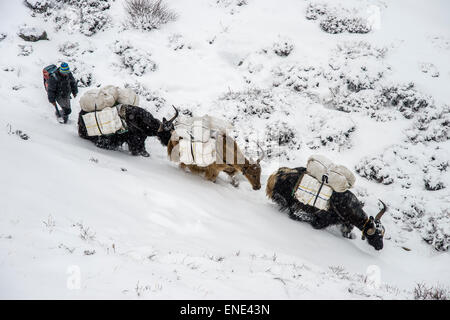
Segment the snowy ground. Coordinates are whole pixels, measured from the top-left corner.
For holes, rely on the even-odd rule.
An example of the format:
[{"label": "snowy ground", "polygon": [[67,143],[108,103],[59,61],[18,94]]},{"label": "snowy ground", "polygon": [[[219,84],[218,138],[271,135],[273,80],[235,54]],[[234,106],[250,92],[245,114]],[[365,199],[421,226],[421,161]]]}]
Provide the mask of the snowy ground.
[{"label": "snowy ground", "polygon": [[[333,1],[325,8],[336,15],[359,15],[369,19],[373,28],[367,33],[328,33],[322,30],[324,15],[312,20],[305,17],[310,3],[321,7],[328,1],[210,0],[183,1],[167,0],[167,6],[178,14],[177,19],[149,32],[123,28],[125,17],[122,0],[109,2],[104,28],[88,37],[73,6],[33,14],[20,0],[0,1],[0,129],[1,165],[0,182],[0,298],[7,298],[230,299],[412,299],[415,285],[422,282],[430,286],[450,287],[450,203],[449,166],[450,40],[449,3],[445,1],[349,1]],[[262,189],[254,192],[243,178],[238,190],[231,186],[223,175],[215,185],[180,169],[168,161],[165,150],[154,137],[146,140],[151,159],[133,157],[126,151],[105,151],[77,136],[78,97],[91,85],[130,85],[140,93],[143,106],[159,118],[172,115],[171,104],[195,115],[212,114],[232,121],[247,152],[255,151],[254,144],[245,144],[244,138],[256,136],[273,155],[263,162]],[[383,199],[391,208],[383,219],[387,231],[384,250],[377,252],[358,236],[353,240],[344,239],[335,228],[320,232],[281,213],[264,195],[266,178],[281,165],[304,166],[308,156],[321,153],[357,172],[356,193],[365,202],[368,215],[378,212],[377,199]],[[73,114],[67,126],[57,123],[42,86],[42,66],[66,60],[83,86],[73,103]],[[425,101],[417,109],[396,107],[376,108],[375,100],[391,98],[392,89],[413,81],[414,89],[405,89],[404,95]],[[22,24],[46,30],[49,40],[27,43],[16,34]],[[272,147],[279,134],[287,136],[280,149]],[[279,56],[280,49],[289,56]]]}]

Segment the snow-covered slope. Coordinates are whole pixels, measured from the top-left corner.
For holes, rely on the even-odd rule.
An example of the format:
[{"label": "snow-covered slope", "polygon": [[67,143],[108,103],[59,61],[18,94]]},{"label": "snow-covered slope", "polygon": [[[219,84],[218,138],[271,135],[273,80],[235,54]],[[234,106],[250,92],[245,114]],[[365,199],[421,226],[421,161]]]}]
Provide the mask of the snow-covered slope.
[{"label": "snow-covered slope", "polygon": [[[123,27],[126,18],[122,1],[109,1],[110,9],[92,13],[106,16],[104,28],[91,35],[83,22],[81,30],[76,5],[34,13],[19,0],[0,2],[0,37],[1,72],[0,83],[0,165],[0,298],[95,298],[304,299],[414,298],[412,291],[418,282],[445,287],[450,285],[450,214],[448,117],[450,69],[450,24],[445,14],[449,8],[447,1],[359,1],[331,2],[248,0],[226,0],[166,1],[168,7],[178,14],[177,19],[149,32]],[[216,184],[185,172],[167,159],[166,151],[155,138],[146,139],[151,158],[132,157],[125,146],[121,151],[105,151],[78,137],[76,122],[79,96],[90,87],[108,84],[132,86],[141,95],[142,105],[159,118],[172,115],[171,104],[195,115],[210,114],[233,120],[239,140],[249,154],[256,151],[254,143],[245,144],[245,136],[259,140],[272,155],[263,162],[262,189],[254,192],[244,178],[236,190],[223,175]],[[320,232],[305,224],[288,219],[263,194],[267,177],[281,165],[304,166],[309,155],[320,152],[357,172],[356,194],[365,201],[368,214],[376,213],[378,197],[391,208],[383,219],[387,230],[384,249],[378,253],[358,236],[353,240],[343,239],[336,227]],[[41,67],[66,60],[81,81],[80,95],[72,101],[73,113],[67,126],[57,123],[42,86]],[[354,9],[373,20],[370,33],[326,33],[321,26],[327,17],[305,18],[316,6],[345,15]],[[388,99],[399,92],[425,102],[413,112],[395,106],[376,108],[375,99]],[[49,40],[27,43],[16,34],[22,24],[46,30]],[[347,85],[360,84],[364,90],[348,90]],[[442,185],[437,191],[426,190],[425,181],[431,186]],[[402,90],[401,84],[414,82],[415,87]],[[283,137],[281,147],[274,146],[279,134]],[[398,98],[400,105],[408,98]],[[359,101],[356,108],[349,101]]]}]

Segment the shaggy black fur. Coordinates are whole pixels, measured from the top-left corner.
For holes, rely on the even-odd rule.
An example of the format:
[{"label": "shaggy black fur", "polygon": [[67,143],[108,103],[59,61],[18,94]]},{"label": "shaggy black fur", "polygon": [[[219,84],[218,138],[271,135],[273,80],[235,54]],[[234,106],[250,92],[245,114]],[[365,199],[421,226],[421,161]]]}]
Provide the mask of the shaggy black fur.
[{"label": "shaggy black fur", "polygon": [[124,119],[127,126],[127,132],[108,135],[96,136],[88,136],[86,128],[82,116],[87,113],[81,109],[78,120],[78,132],[79,136],[95,143],[98,147],[111,150],[115,150],[126,142],[128,145],[129,149],[133,155],[144,154],[146,153],[145,146],[145,141],[148,136],[157,136],[161,143],[165,146],[167,146],[173,129],[173,125],[170,127],[164,127],[164,131],[158,132],[158,130],[162,123],[153,117],[149,112],[142,108],[135,106],[127,105],[123,105],[125,118]]},{"label": "shaggy black fur", "polygon": [[365,233],[367,229],[374,226],[374,222],[371,220],[367,223],[368,217],[363,209],[363,205],[350,190],[341,193],[333,192],[330,201],[330,210],[321,210],[311,206],[302,203],[296,199],[294,194],[297,184],[307,170],[303,166],[289,170],[282,170],[288,168],[280,168],[276,174],[277,178],[272,193],[272,200],[277,203],[282,211],[287,211],[292,219],[308,222],[316,229],[322,229],[332,225],[340,225],[343,236],[350,238],[350,233],[354,225],[363,232],[368,241],[375,249],[380,250],[383,246],[383,236],[378,230],[374,235],[370,236]]}]

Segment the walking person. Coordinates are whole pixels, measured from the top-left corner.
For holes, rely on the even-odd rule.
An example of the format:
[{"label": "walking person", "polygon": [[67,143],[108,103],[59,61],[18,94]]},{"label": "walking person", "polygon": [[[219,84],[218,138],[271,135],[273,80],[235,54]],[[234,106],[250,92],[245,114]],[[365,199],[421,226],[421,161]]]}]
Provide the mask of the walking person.
[{"label": "walking person", "polygon": [[[49,102],[55,106],[56,110],[56,115],[58,118],[62,118],[63,122],[66,123],[71,112],[70,95],[72,94],[74,98],[77,96],[78,90],[77,82],[73,76],[67,63],[62,62],[59,67],[54,70],[49,76],[47,80],[47,93]],[[58,110],[57,103],[60,107],[61,111]]]}]

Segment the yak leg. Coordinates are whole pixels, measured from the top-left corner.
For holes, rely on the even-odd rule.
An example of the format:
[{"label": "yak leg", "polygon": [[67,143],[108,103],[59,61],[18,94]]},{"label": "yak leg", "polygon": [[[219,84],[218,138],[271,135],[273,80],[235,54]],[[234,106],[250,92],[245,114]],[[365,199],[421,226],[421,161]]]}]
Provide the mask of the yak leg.
[{"label": "yak leg", "polygon": [[129,136],[128,143],[128,145],[130,150],[133,155],[138,155],[149,156],[148,152],[146,151],[145,146],[146,135],[139,133],[134,133]]},{"label": "yak leg", "polygon": [[340,230],[343,236],[344,237],[350,239],[354,239],[356,238],[355,234],[351,232],[354,227],[353,225],[344,223],[342,224],[341,225]]},{"label": "yak leg", "polygon": [[211,182],[216,182],[216,180],[220,172],[212,167],[208,167],[206,170],[205,174],[205,178],[208,180],[213,181]]},{"label": "yak leg", "polygon": [[112,150],[116,150],[122,143],[122,142],[119,137],[117,137],[114,135],[110,136],[98,136],[96,142],[95,141],[96,146],[103,149]]},{"label": "yak leg", "polygon": [[238,170],[230,166],[230,167],[225,168],[223,171],[229,176],[231,180],[230,182],[234,187],[238,187],[239,186],[239,182],[236,178],[236,174],[238,173]]}]

